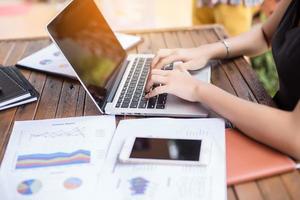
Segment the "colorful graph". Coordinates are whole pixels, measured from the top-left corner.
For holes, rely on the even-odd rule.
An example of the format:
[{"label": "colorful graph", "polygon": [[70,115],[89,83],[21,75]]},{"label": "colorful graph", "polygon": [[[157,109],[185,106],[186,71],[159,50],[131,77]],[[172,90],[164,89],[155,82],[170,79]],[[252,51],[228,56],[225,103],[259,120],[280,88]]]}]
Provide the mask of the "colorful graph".
[{"label": "colorful graph", "polygon": [[130,184],[130,190],[132,191],[131,195],[141,195],[145,194],[146,191],[149,184],[149,181],[142,177],[135,177],[137,178],[132,178],[134,179],[129,180]]},{"label": "colorful graph", "polygon": [[73,165],[90,163],[91,154],[90,151],[86,150],[78,150],[70,153],[66,153],[60,152],[48,154],[34,154],[24,155],[18,156],[17,160],[16,169],[25,169],[40,168],[56,166]]},{"label": "colorful graph", "polygon": [[20,183],[17,188],[17,192],[20,194],[25,195],[32,195],[40,191],[42,187],[42,185],[41,181],[34,179],[29,179],[31,180],[26,180]]},{"label": "colorful graph", "polygon": [[48,59],[43,59],[45,60],[41,60],[40,63],[42,65],[47,65],[53,62],[52,60]]},{"label": "colorful graph", "polygon": [[74,177],[69,177],[71,178],[66,179],[63,184],[65,188],[69,190],[73,190],[79,188],[82,184],[82,180],[78,178]]},{"label": "colorful graph", "polygon": [[59,65],[57,65],[61,68],[68,68],[69,66],[69,64],[67,63],[63,63]]},{"label": "colorful graph", "polygon": [[61,52],[57,51],[58,52],[54,52],[53,54],[56,58],[57,57],[61,55]]}]

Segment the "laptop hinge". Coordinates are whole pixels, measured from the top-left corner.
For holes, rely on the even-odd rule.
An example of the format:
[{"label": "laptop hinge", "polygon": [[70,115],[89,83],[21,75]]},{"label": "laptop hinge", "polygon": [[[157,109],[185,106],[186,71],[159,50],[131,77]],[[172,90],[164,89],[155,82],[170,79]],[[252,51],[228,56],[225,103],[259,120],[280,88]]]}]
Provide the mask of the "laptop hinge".
[{"label": "laptop hinge", "polygon": [[122,65],[120,70],[115,80],[115,82],[112,87],[111,91],[105,102],[105,104],[104,104],[102,109],[104,110],[107,103],[108,103],[112,102],[115,96],[120,84],[126,69],[130,61],[129,60],[125,60]]}]

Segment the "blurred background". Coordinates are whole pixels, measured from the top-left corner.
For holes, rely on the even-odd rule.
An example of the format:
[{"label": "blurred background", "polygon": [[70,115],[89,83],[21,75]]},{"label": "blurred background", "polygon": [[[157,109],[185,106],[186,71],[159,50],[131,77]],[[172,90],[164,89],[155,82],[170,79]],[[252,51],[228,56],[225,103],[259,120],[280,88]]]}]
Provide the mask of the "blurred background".
[{"label": "blurred background", "polygon": [[[193,25],[193,10],[195,6],[195,0],[94,0],[101,10],[109,23],[115,31],[129,30],[146,29],[166,28],[175,27],[188,27]],[[70,0],[0,0],[0,40],[11,39],[18,39],[42,37],[46,37],[45,26]],[[277,74],[271,52],[265,54],[251,59],[252,66],[256,71],[260,80],[271,96],[274,95],[278,87],[278,83]],[[263,4],[255,9],[253,13],[253,19],[252,24],[253,26],[264,22],[272,12],[276,5],[277,0],[265,0]]]}]

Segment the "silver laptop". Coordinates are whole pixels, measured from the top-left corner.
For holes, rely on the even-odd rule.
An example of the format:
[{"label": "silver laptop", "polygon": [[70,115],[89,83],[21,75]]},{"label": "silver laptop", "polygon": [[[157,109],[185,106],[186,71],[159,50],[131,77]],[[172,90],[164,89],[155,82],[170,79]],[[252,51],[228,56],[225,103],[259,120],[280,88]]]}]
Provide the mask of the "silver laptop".
[{"label": "silver laptop", "polygon": [[[145,54],[127,55],[126,51],[122,48],[120,44],[99,10],[93,0],[73,0],[48,24],[47,28],[51,38],[64,55],[76,73],[78,79],[99,109],[102,114],[131,115],[158,116],[189,117],[207,117],[208,111],[199,103],[191,103],[169,94],[163,94],[150,99],[145,99],[144,89],[152,60],[154,55],[150,54]],[[193,76],[206,82],[210,82],[210,67],[206,67],[205,69],[193,72]],[[174,64],[165,67],[165,70],[172,70]]]}]

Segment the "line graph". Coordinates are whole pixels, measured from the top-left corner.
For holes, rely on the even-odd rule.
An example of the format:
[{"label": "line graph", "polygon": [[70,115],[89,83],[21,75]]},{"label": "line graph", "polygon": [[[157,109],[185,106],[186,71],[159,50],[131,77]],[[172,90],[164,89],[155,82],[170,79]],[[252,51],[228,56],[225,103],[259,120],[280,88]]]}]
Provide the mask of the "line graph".
[{"label": "line graph", "polygon": [[80,149],[69,153],[63,152],[59,152],[44,154],[32,154],[22,155],[18,156],[16,165],[15,169],[25,169],[40,168],[58,166],[70,165],[85,164],[90,163],[91,157],[91,152],[87,150]]}]

